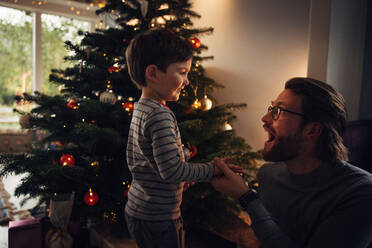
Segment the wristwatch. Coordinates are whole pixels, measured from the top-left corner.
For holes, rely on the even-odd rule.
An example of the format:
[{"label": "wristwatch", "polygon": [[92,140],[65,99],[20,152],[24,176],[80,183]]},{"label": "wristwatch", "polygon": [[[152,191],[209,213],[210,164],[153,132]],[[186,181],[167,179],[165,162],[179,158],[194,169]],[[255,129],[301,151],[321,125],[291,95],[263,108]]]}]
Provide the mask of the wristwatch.
[{"label": "wristwatch", "polygon": [[238,198],[238,202],[243,209],[247,208],[250,203],[254,200],[258,198],[257,194],[254,190],[250,189],[248,191]]}]

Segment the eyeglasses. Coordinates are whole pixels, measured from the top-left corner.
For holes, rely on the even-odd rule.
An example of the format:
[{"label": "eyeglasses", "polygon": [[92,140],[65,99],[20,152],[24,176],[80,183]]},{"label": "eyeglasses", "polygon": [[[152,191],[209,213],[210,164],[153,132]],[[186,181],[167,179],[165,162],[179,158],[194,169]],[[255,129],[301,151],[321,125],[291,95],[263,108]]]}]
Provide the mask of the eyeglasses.
[{"label": "eyeglasses", "polygon": [[301,113],[296,112],[288,110],[278,106],[273,106],[275,107],[269,106],[268,108],[268,112],[271,112],[272,119],[274,120],[278,120],[280,116],[280,114],[282,111],[287,112],[293,114],[299,115],[300,116],[305,117],[305,115]]}]

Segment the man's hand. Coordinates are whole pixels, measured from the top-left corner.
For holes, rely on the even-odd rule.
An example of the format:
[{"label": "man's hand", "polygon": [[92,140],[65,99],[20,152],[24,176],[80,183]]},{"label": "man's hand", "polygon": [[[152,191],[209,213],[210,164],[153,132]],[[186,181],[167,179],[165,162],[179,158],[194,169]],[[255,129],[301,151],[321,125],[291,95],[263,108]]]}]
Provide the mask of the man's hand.
[{"label": "man's hand", "polygon": [[222,175],[219,177],[214,177],[211,182],[213,186],[216,190],[228,195],[236,199],[237,199],[242,195],[249,190],[249,188],[246,184],[242,177],[241,177],[235,173],[241,171],[233,171],[231,165],[226,164],[223,160],[219,158],[215,158],[214,160],[213,158],[213,163]]}]

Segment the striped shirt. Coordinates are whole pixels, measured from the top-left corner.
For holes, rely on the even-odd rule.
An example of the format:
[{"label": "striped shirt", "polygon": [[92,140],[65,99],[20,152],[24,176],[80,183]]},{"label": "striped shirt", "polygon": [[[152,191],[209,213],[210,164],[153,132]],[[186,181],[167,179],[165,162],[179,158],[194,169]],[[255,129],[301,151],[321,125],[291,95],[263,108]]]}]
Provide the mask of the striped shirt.
[{"label": "striped shirt", "polygon": [[154,100],[142,98],[134,105],[134,109],[128,137],[127,154],[126,152],[128,166],[133,178],[128,194],[128,201],[125,208],[126,213],[131,216],[144,220],[154,221],[176,219],[180,217],[180,206],[182,201],[183,181],[207,181],[211,180],[214,170],[214,166],[209,163],[189,163],[185,161],[180,134],[175,116],[171,110]]}]

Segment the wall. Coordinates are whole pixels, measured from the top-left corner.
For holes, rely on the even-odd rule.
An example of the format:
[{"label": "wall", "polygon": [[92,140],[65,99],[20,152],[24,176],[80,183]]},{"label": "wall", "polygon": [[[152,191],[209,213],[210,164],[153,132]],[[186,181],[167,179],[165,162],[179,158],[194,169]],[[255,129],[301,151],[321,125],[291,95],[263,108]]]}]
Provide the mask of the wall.
[{"label": "wall", "polygon": [[360,102],[359,119],[372,119],[372,104],[371,100],[372,92],[372,70],[369,69],[372,68],[372,4],[368,4],[367,12],[367,16],[365,40],[364,65],[363,63],[363,76],[361,89]]},{"label": "wall", "polygon": [[331,6],[330,30],[329,35],[329,46],[327,72],[327,82],[336,88],[344,97],[348,111],[349,120],[356,120],[359,116],[359,104],[361,91],[362,71],[363,67],[364,51],[366,20],[367,0],[333,0]]},{"label": "wall", "polygon": [[238,135],[242,136],[254,149],[262,149],[264,142],[267,138],[267,134],[263,131],[261,119],[270,104],[283,89],[285,81],[291,77],[307,75],[308,46],[308,36],[310,1],[286,0],[279,1],[275,0],[193,0],[193,9],[201,15],[200,19],[194,21],[195,27],[204,27],[211,26],[215,28],[213,35],[199,37],[210,49],[203,55],[213,55],[216,59],[204,63],[207,75],[224,84],[226,88],[216,92],[215,97],[222,103],[237,103],[244,102],[248,105],[247,109],[236,112],[238,120],[232,124]]}]

